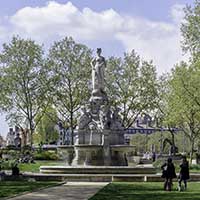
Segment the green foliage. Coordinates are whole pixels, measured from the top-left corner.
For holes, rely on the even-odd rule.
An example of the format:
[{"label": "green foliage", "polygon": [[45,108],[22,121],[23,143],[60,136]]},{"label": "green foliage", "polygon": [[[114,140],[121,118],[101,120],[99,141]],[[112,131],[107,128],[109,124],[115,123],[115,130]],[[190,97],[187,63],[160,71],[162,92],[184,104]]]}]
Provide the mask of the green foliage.
[{"label": "green foliage", "polygon": [[35,160],[35,162],[33,163],[19,163],[19,165],[18,165],[21,172],[26,172],[39,173],[40,166],[45,166],[43,165],[47,166],[62,165],[63,165],[65,164],[57,160],[53,161],[54,160]]},{"label": "green foliage", "polygon": [[42,114],[42,117],[38,114],[36,118],[41,118],[41,119],[37,126],[36,131],[39,136],[37,140],[36,141],[38,144],[42,142],[43,143],[49,144],[50,143],[55,142],[57,141],[59,136],[58,132],[55,127],[58,121],[58,117],[55,109],[51,107],[48,107],[45,112],[46,113]]},{"label": "green foliage", "polygon": [[190,54],[191,52],[194,57],[199,56],[200,50],[200,42],[199,44],[200,38],[200,2],[199,0],[195,0],[194,2],[194,6],[187,5],[185,9],[184,8],[185,13],[184,22],[183,22],[181,27],[181,31],[183,38],[182,45],[183,43],[183,50],[186,51],[190,51]]},{"label": "green foliage", "polygon": [[43,51],[41,46],[37,45],[34,41],[30,40],[25,40],[18,37],[13,37],[9,44],[3,44],[3,49],[0,55],[0,73],[2,76],[0,80],[1,90],[1,95],[5,99],[1,103],[1,108],[8,112],[7,119],[11,124],[18,125],[26,125],[29,129],[32,135],[36,126],[39,121],[35,121],[35,118],[39,111],[41,114],[45,109],[47,104],[50,99],[46,98],[48,81],[46,77],[47,77],[47,70],[44,66],[43,57]]},{"label": "green foliage", "polygon": [[131,142],[130,140],[131,145],[135,145],[136,147],[136,152],[138,152],[143,153],[147,151],[147,144],[148,140],[146,139],[148,139],[146,135],[142,134],[133,134],[135,135],[131,136]]},{"label": "green foliage", "polygon": [[189,65],[183,62],[178,65],[174,69],[169,82],[170,91],[167,96],[167,115],[165,120],[169,123],[173,123],[182,129],[184,133],[188,138],[190,142],[190,149],[191,155],[190,160],[192,159],[193,153],[196,145],[200,136],[200,125],[199,127],[200,119],[200,85],[199,78],[200,80],[199,62],[196,62]]},{"label": "green foliage", "polygon": [[8,160],[9,159],[18,159],[20,156],[21,152],[19,150],[13,149],[2,149],[1,148],[0,153],[2,156],[6,156]]},{"label": "green foliage", "polygon": [[10,160],[2,160],[4,159],[0,160],[0,168],[3,170],[11,170],[12,168],[13,167],[18,164],[17,160],[14,159]]},{"label": "green foliage", "polygon": [[70,127],[73,132],[74,127],[75,128],[77,121],[79,107],[84,104],[89,97],[89,83],[91,71],[90,65],[91,57],[91,50],[84,45],[76,43],[71,37],[67,37],[62,40],[53,44],[49,51],[48,60],[48,65],[50,66],[52,79],[53,80],[53,84],[51,89],[53,98],[53,102],[60,117],[67,127]]},{"label": "green foliage", "polygon": [[53,151],[43,151],[41,152],[35,152],[34,155],[34,159],[37,160],[58,160],[59,159],[58,154]]},{"label": "green foliage", "polygon": [[[160,158],[156,160],[153,164],[153,165],[157,170],[157,171],[161,173],[162,169],[161,171],[161,166],[166,162],[167,158],[168,157],[164,158]],[[174,163],[176,173],[179,173],[180,169],[180,167],[179,167],[181,162],[180,158],[179,160],[173,160],[173,165]],[[181,154],[180,157],[181,159]]]},{"label": "green foliage", "polygon": [[191,169],[194,170],[192,169],[199,170],[200,170],[200,165],[199,164],[193,165],[195,164],[191,165],[190,169]]},{"label": "green foliage", "polygon": [[107,92],[112,102],[110,103],[114,106],[117,106],[121,108],[121,113],[123,122],[126,128],[128,128],[133,125],[137,116],[143,112],[149,112],[155,109],[156,102],[157,98],[157,82],[155,66],[150,62],[142,61],[138,55],[133,51],[130,53],[125,53],[123,58],[118,58],[112,57],[107,61],[106,78],[107,88]]},{"label": "green foliage", "polygon": [[200,42],[199,44],[200,36],[200,0],[195,0],[193,6],[187,5],[185,9],[185,17],[181,27],[181,32],[183,36],[183,40],[182,42],[183,46],[183,50],[191,53],[190,64],[182,63],[178,66],[177,65],[173,73],[173,78],[171,82],[172,89],[177,91],[170,95],[171,99],[176,99],[177,103],[176,101],[172,101],[170,106],[172,109],[172,104],[175,104],[175,110],[170,118],[180,124],[190,141],[191,155],[191,159],[192,159],[194,148],[199,144],[200,129],[199,125],[200,121],[200,90],[199,88],[200,84],[199,80],[200,76],[200,58],[199,60],[200,52]]},{"label": "green foliage", "polygon": [[[131,145],[135,145],[136,147],[136,151],[140,153],[150,152],[152,151],[152,147],[154,148],[156,153],[159,153],[161,149],[161,137],[163,142],[165,138],[171,139],[171,134],[168,132],[162,132],[164,133],[158,132],[156,132],[149,135],[143,134],[138,133],[131,136]],[[189,152],[190,150],[188,146],[189,142],[187,138],[184,138],[186,140],[183,140],[183,138],[184,136],[182,132],[177,132],[179,133],[175,134],[175,143],[179,150],[179,152]],[[164,155],[165,154],[168,154],[170,149],[170,145],[168,143],[163,150]],[[182,143],[185,142],[185,144]],[[162,133],[162,137],[161,135]]]}]

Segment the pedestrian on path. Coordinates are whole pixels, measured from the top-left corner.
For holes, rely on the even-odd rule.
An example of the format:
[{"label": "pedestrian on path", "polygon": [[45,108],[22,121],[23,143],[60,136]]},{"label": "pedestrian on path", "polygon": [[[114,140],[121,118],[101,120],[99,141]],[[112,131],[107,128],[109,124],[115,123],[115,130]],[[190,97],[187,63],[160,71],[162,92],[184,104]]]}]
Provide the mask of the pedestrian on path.
[{"label": "pedestrian on path", "polygon": [[173,162],[172,163],[172,158],[169,157],[167,161],[168,162],[166,162],[161,166],[162,172],[162,176],[160,177],[165,178],[164,186],[164,190],[169,191],[171,191],[172,187],[172,179],[175,178],[176,178],[175,168]]},{"label": "pedestrian on path", "polygon": [[181,191],[182,189],[181,184],[183,180],[184,183],[184,190],[188,189],[187,188],[187,180],[190,178],[189,173],[189,164],[185,155],[184,157],[183,155],[182,160],[182,164],[181,162],[180,167],[179,179],[178,183],[179,183],[178,190]]}]

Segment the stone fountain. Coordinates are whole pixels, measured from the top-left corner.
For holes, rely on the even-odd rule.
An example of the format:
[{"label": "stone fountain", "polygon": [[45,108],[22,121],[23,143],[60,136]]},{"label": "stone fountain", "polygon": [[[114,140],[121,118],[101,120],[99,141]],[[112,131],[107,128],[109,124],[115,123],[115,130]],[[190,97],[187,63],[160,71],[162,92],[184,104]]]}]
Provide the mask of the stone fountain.
[{"label": "stone fountain", "polygon": [[[106,63],[105,59],[101,54],[101,50],[99,47],[97,50],[97,57],[94,58],[91,63],[92,69],[92,93],[90,98],[87,104],[81,107],[82,112],[78,123],[77,134],[75,140],[75,144],[71,146],[66,145],[58,146],[58,151],[62,154],[65,159],[67,163],[68,167],[44,167],[44,166],[40,168],[41,172],[46,173],[80,173],[84,167],[84,173],[91,173],[95,168],[99,173],[103,173],[103,168],[107,167],[106,170],[110,167],[115,166],[127,166],[129,165],[127,157],[127,154],[135,151],[135,146],[126,145],[124,136],[125,132],[119,113],[120,109],[118,108],[111,108],[108,97],[105,91],[105,87],[104,72],[106,67]],[[79,169],[74,172],[75,167]],[[71,164],[71,168],[69,167]],[[110,169],[111,171],[114,169]],[[122,169],[125,170],[126,173],[126,169]]]},{"label": "stone fountain", "polygon": [[121,165],[125,166],[128,165],[126,157],[126,153],[130,151],[134,151],[134,146],[129,146],[124,144],[124,128],[121,121],[118,108],[111,109],[107,95],[105,91],[105,87],[104,72],[106,67],[106,63],[105,59],[101,54],[101,50],[99,47],[97,50],[97,57],[93,59],[91,63],[92,69],[92,94],[88,104],[82,107],[82,113],[78,125],[78,134],[76,139],[74,148],[75,152],[75,157],[71,165],[83,165],[106,166]]}]

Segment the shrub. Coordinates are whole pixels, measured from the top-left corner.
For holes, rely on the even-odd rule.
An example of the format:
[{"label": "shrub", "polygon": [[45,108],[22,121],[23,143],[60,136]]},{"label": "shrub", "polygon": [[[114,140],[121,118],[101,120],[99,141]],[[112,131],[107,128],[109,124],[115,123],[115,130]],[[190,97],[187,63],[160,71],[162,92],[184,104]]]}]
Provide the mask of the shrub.
[{"label": "shrub", "polygon": [[[153,165],[156,169],[160,171],[161,170],[161,166],[165,163],[163,162],[166,162],[166,158],[160,158],[156,160],[153,164]],[[180,167],[179,167],[181,160],[173,160],[174,165],[177,172],[178,172],[179,169],[180,171]]]},{"label": "shrub", "polygon": [[190,169],[195,170],[200,170],[200,164],[194,164],[190,166]]},{"label": "shrub", "polygon": [[10,149],[5,149],[7,148],[3,149],[0,151],[0,153],[2,157],[3,158],[12,159],[10,160],[15,160],[19,158],[21,153],[20,151],[15,149],[16,150],[12,149],[14,150]]},{"label": "shrub", "polygon": [[15,150],[16,149],[15,145],[8,145],[8,147],[7,145],[5,149],[10,150]]},{"label": "shrub", "polygon": [[51,151],[43,151],[39,153],[37,151],[34,155],[34,159],[37,160],[58,160],[58,156],[55,152]]},{"label": "shrub", "polygon": [[17,160],[3,160],[3,158],[0,162],[0,166],[1,170],[11,170],[13,166],[17,165],[18,161],[17,163]]}]

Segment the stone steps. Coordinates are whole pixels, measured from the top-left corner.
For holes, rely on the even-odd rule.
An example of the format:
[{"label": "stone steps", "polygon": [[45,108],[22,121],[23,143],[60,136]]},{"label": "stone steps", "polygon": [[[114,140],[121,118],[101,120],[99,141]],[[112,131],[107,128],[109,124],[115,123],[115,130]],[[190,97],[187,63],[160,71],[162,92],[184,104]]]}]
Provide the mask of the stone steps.
[{"label": "stone steps", "polygon": [[156,173],[156,169],[151,165],[143,165],[134,167],[116,166],[79,166],[75,167],[71,166],[41,166],[40,168],[40,172],[46,174],[154,174]]},{"label": "stone steps", "polygon": [[[35,181],[33,180],[40,181],[56,181],[77,182],[164,182],[164,178],[161,178],[161,174],[49,174],[23,173],[25,174],[18,176],[20,177],[14,177],[7,175],[4,178],[4,180],[11,180],[9,181],[16,180],[26,180]],[[192,174],[190,176],[190,180],[188,181],[200,181],[200,174]],[[174,182],[178,180],[173,178]]]}]

